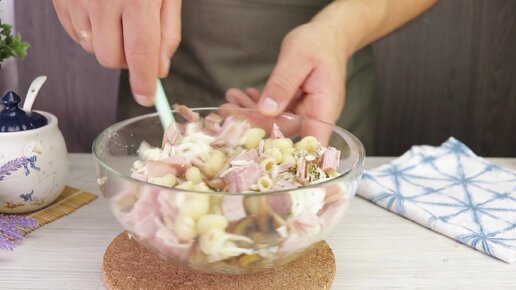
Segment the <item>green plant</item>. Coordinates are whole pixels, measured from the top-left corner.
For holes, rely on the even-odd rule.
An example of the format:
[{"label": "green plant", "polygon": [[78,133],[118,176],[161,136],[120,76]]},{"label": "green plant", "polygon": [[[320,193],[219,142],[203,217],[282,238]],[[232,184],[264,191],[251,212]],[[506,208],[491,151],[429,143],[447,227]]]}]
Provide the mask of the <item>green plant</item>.
[{"label": "green plant", "polygon": [[26,56],[29,45],[28,43],[21,40],[21,34],[12,35],[12,25],[8,24],[0,24],[0,64],[4,60],[10,57],[17,57],[22,59]]}]

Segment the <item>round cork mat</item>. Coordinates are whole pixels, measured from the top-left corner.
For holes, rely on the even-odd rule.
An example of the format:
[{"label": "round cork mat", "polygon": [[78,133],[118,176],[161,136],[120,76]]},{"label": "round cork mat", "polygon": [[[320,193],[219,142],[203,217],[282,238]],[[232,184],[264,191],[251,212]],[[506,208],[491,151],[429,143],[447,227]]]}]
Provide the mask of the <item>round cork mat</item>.
[{"label": "round cork mat", "polygon": [[236,276],[226,275],[208,274],[187,269],[164,261],[157,256],[138,244],[134,239],[129,239],[127,233],[122,233],[111,242],[104,255],[103,268],[103,277],[106,287],[111,290],[120,289],[222,289],[226,290],[241,289],[329,289],[333,281],[336,269],[335,260],[332,250],[325,241],[321,241],[297,259],[286,265],[275,269],[257,273]]}]

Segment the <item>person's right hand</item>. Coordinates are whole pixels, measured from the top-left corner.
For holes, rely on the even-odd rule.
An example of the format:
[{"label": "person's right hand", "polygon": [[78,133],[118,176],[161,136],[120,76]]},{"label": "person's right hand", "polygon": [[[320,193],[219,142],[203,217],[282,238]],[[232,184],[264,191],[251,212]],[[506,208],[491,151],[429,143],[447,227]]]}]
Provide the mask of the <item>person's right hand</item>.
[{"label": "person's right hand", "polygon": [[135,99],[140,105],[149,106],[153,105],[157,77],[165,77],[168,73],[171,59],[180,43],[181,35],[180,28],[181,0],[135,0],[131,1],[117,0],[53,0],[54,6],[60,21],[67,33],[87,51],[94,54],[101,65],[110,68],[129,68],[131,88]]}]

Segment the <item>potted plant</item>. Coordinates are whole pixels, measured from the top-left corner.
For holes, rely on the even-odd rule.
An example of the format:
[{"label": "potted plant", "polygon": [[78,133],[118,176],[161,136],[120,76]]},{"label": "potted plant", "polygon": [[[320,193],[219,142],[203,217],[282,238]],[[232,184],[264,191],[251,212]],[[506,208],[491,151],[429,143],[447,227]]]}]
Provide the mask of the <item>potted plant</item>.
[{"label": "potted plant", "polygon": [[0,21],[0,70],[3,61],[11,57],[15,57],[23,59],[26,56],[29,45],[27,42],[22,41],[20,34],[12,35],[12,25],[8,24],[2,24]]}]

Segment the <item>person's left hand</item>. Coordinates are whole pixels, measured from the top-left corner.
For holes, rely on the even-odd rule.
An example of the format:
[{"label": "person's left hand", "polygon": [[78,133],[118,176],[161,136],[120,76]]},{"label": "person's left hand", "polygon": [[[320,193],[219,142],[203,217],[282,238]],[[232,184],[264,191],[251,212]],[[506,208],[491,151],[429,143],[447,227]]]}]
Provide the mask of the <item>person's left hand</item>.
[{"label": "person's left hand", "polygon": [[226,91],[226,98],[230,103],[240,107],[251,108],[257,108],[263,115],[274,117],[286,111],[332,123],[336,122],[343,108],[345,99],[344,91],[346,63],[348,58],[348,52],[345,45],[345,40],[336,33],[332,32],[331,27],[315,22],[310,22],[294,29],[283,39],[277,63],[262,93],[252,87],[244,91],[233,88]]}]

